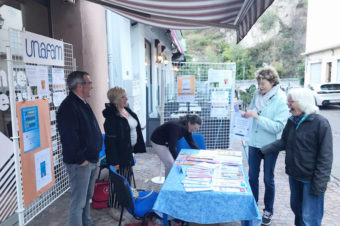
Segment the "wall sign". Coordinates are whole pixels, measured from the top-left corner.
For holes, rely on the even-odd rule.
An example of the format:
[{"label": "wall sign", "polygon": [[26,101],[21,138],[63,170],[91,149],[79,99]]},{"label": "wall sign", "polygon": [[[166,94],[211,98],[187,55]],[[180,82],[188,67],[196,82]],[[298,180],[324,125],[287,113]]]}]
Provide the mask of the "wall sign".
[{"label": "wall sign", "polygon": [[40,35],[26,31],[22,33],[23,54],[25,63],[42,64],[47,65],[64,66],[64,49],[63,42],[61,41],[50,38]]}]

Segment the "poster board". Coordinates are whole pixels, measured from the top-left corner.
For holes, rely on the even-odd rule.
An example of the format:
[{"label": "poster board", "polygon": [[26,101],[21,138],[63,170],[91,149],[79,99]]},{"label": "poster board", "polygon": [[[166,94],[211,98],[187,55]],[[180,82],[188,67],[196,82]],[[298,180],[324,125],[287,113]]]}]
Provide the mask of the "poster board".
[{"label": "poster board", "polygon": [[233,77],[233,69],[222,70],[210,69],[208,71],[208,85],[210,92],[211,107],[210,112],[210,117],[217,118],[226,118],[230,109],[230,101],[232,98],[232,91],[233,87],[232,86],[234,82]]},{"label": "poster board", "polygon": [[193,75],[179,75],[177,78],[177,88],[178,86],[177,95],[177,102],[194,102],[195,98],[195,76]]},{"label": "poster board", "polygon": [[49,104],[47,99],[36,99],[38,100],[33,100],[16,103],[20,143],[21,166],[22,170],[22,179],[24,202],[24,207],[27,207],[28,205],[54,185],[53,156],[52,151],[51,132],[50,117]]}]

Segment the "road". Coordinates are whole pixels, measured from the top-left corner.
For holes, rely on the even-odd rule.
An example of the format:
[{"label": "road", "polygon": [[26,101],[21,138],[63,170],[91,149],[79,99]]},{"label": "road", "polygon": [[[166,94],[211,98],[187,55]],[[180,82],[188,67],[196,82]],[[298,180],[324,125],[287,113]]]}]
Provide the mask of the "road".
[{"label": "road", "polygon": [[330,107],[325,107],[321,109],[320,110],[320,114],[326,117],[329,121],[332,129],[333,137],[333,160],[332,171],[331,175],[339,181],[340,181],[340,130],[340,106],[328,106]]}]

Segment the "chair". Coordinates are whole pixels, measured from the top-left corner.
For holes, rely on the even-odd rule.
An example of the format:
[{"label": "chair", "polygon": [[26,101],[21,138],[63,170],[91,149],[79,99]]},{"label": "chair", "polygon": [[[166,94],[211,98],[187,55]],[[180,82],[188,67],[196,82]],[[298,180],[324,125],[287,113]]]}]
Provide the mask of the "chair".
[{"label": "chair", "polygon": [[[194,140],[197,145],[200,149],[206,149],[206,145],[204,139],[204,138],[201,134],[195,133],[193,134],[192,135]],[[177,141],[177,149],[179,153],[181,149],[189,149],[191,148],[187,142],[184,137]]]},{"label": "chair", "polygon": [[[103,140],[102,148],[99,154],[99,159],[100,163],[99,167],[100,167],[98,179],[100,176],[101,170],[105,168],[109,169],[109,165],[106,162],[105,144],[104,140],[105,138],[105,134],[102,134]],[[131,169],[132,178],[134,187],[136,187],[136,185],[133,169]],[[137,159],[133,158],[134,160],[134,164],[136,164],[136,160]]]},{"label": "chair", "polygon": [[124,210],[126,208],[130,214],[131,214],[138,220],[143,220],[144,225],[145,219],[148,215],[152,213],[152,209],[155,201],[156,201],[158,194],[157,192],[149,191],[138,191],[139,198],[134,198],[130,186],[128,182],[124,177],[117,173],[117,172],[112,165],[109,167],[110,171],[110,179],[114,187],[111,191],[115,194],[118,202],[121,207],[121,212],[119,222],[119,226],[121,226],[121,223]]}]

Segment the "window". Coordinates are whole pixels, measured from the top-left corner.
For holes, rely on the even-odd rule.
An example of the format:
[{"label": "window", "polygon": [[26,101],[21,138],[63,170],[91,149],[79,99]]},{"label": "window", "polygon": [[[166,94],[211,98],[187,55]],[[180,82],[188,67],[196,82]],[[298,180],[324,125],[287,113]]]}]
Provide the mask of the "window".
[{"label": "window", "polygon": [[331,82],[332,72],[332,62],[328,62],[327,65],[326,73],[325,82]]},{"label": "window", "polygon": [[337,76],[336,81],[339,82],[340,82],[340,60],[338,60],[337,63]]},{"label": "window", "polygon": [[310,66],[310,82],[311,84],[320,83],[321,81],[321,62],[319,63],[312,63]]},{"label": "window", "polygon": [[322,90],[340,90],[340,84],[324,84],[326,85],[321,85],[320,88]]}]

